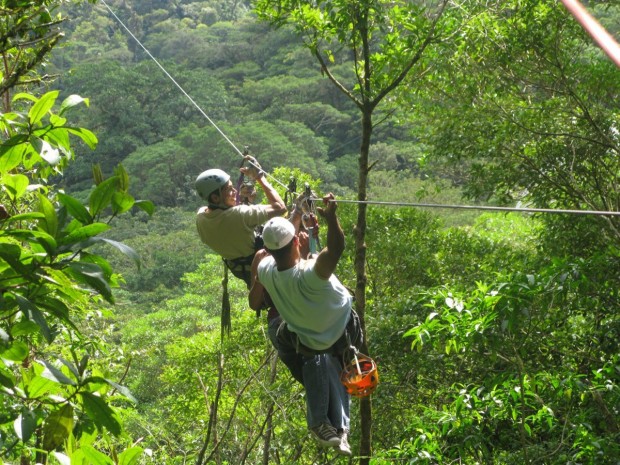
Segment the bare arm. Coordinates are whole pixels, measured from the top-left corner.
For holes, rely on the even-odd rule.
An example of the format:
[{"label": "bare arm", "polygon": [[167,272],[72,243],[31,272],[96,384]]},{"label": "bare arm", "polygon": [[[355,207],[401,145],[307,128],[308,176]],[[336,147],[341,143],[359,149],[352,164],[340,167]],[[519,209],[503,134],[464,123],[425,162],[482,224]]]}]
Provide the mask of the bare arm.
[{"label": "bare arm", "polygon": [[255,181],[262,189],[267,199],[269,206],[267,210],[268,218],[272,218],[276,216],[282,216],[287,210],[285,203],[273,186],[269,182],[266,178],[265,174],[257,160],[253,157],[247,154],[244,158],[251,166],[239,168],[241,172]]},{"label": "bare arm", "polygon": [[266,197],[269,204],[268,213],[268,217],[271,218],[277,216],[282,216],[287,210],[286,206],[283,200],[276,190],[267,180],[265,176],[264,176],[257,179],[256,181],[261,187]]},{"label": "bare arm", "polygon": [[251,286],[248,298],[249,305],[254,311],[263,308],[265,290],[262,284],[258,281],[257,270],[259,264],[268,254],[266,250],[262,249],[256,253],[251,266]]},{"label": "bare arm", "polygon": [[327,224],[327,243],[325,248],[319,253],[314,270],[317,275],[322,279],[327,280],[334,272],[345,247],[345,242],[344,233],[339,223],[336,213],[337,204],[333,201],[334,197],[333,194],[329,194],[323,198],[325,208],[319,208],[318,211]]}]

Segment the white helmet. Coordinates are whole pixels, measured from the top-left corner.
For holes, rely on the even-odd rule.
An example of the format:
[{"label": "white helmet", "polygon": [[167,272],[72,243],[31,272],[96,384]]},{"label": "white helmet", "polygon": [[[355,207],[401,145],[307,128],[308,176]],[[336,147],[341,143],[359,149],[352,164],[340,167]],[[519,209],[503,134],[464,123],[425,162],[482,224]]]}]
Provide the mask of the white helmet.
[{"label": "white helmet", "polygon": [[230,180],[230,176],[225,172],[219,169],[210,169],[201,173],[197,178],[195,182],[195,188],[202,199],[208,200],[210,194],[224,186]]}]

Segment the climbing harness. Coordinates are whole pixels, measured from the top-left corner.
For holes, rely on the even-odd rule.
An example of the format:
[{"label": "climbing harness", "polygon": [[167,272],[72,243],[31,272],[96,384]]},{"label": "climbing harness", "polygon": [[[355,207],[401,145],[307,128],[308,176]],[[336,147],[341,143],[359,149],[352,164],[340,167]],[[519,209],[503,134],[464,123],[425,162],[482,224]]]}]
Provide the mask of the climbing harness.
[{"label": "climbing harness", "polygon": [[340,376],[340,381],[345,387],[347,391],[351,396],[359,398],[368,396],[374,392],[379,382],[379,375],[377,366],[373,359],[363,354],[359,353],[355,347],[351,346],[354,353],[353,359],[343,369]]}]

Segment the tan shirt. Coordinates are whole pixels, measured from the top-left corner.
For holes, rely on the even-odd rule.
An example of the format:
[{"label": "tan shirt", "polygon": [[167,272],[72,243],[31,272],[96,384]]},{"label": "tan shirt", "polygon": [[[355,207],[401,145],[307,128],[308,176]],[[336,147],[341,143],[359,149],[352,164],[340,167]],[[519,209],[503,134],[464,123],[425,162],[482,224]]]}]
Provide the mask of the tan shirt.
[{"label": "tan shirt", "polygon": [[225,259],[233,259],[248,256],[254,254],[254,246],[255,228],[268,220],[267,205],[239,205],[225,210],[219,209],[210,210],[206,207],[200,208],[197,213],[196,224],[201,241]]}]

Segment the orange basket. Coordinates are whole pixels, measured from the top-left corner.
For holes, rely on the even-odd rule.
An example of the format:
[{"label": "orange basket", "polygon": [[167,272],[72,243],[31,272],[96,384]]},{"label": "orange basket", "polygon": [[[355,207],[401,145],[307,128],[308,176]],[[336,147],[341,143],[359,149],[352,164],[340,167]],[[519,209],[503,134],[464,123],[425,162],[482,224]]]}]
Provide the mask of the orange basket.
[{"label": "orange basket", "polygon": [[365,397],[371,394],[376,388],[379,382],[379,376],[376,364],[371,358],[361,354],[356,354],[353,359],[341,372],[340,380],[350,395],[356,397]]}]

